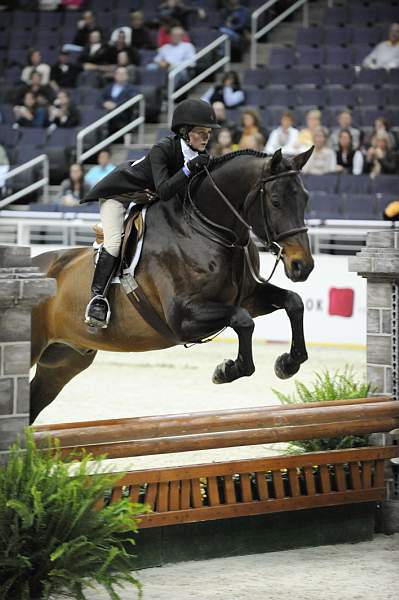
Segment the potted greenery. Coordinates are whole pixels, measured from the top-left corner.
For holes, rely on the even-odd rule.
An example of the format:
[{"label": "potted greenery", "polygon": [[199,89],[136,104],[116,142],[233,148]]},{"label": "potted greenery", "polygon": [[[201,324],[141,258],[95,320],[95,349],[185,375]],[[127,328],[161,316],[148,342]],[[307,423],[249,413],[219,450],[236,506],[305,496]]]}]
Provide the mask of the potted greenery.
[{"label": "potted greenery", "polygon": [[55,597],[68,597],[82,600],[86,597],[83,589],[93,587],[94,583],[104,586],[112,600],[121,599],[114,587],[127,583],[135,585],[141,597],[141,585],[131,572],[133,555],[131,549],[135,542],[133,536],[138,526],[137,515],[146,511],[144,506],[130,503],[127,498],[95,510],[96,503],[107,495],[121,474],[100,473],[100,459],[95,460],[89,455],[80,456],[67,463],[62,459],[56,442],[49,440],[49,448],[44,452],[36,448],[32,432],[25,430],[25,449],[18,442],[11,449],[8,461],[0,470],[0,599],[5,600],[45,600]]}]

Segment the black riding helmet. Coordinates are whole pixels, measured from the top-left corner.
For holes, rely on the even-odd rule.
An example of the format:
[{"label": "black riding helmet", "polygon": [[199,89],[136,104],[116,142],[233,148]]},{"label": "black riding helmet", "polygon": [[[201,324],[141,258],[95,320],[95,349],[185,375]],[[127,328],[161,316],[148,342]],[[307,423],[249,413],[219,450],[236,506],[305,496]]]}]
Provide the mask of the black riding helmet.
[{"label": "black riding helmet", "polygon": [[197,99],[187,99],[177,105],[174,111],[172,119],[171,129],[174,133],[179,134],[182,127],[188,126],[191,128],[199,126],[213,129],[220,128],[220,126],[216,121],[216,115],[211,105],[204,101]]}]

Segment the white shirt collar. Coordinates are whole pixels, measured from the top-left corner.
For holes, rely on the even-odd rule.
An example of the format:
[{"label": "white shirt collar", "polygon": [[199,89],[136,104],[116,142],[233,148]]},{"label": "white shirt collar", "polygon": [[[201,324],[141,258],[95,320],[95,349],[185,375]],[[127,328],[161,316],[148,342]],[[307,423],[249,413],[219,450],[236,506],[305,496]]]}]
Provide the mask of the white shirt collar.
[{"label": "white shirt collar", "polygon": [[181,147],[184,158],[185,164],[189,161],[198,156],[198,151],[195,151],[189,147],[187,143],[182,139],[180,141],[181,143]]}]

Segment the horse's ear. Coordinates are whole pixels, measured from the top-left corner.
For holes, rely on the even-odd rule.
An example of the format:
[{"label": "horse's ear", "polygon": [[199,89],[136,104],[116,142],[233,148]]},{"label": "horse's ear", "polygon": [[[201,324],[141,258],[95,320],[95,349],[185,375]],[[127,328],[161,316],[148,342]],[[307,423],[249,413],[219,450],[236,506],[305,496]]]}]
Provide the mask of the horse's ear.
[{"label": "horse's ear", "polygon": [[270,170],[271,174],[275,174],[277,170],[277,168],[282,159],[282,152],[280,147],[273,155],[270,164]]},{"label": "horse's ear", "polygon": [[298,155],[292,159],[292,161],[296,170],[301,170],[305,164],[306,164],[313,152],[315,146],[311,146],[308,150]]}]

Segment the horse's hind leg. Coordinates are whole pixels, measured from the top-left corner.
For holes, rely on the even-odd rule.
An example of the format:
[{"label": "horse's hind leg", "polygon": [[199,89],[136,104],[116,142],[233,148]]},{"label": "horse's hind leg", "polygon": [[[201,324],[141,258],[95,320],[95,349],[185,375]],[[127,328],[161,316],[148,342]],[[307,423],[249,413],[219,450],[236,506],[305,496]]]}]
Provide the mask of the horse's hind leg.
[{"label": "horse's hind leg", "polygon": [[53,401],[62,389],[71,379],[90,366],[95,358],[96,350],[83,351],[79,351],[67,345],[58,343],[54,343],[47,347],[40,357],[37,364],[36,373],[31,383],[31,404],[30,421],[32,424],[40,412]]}]

